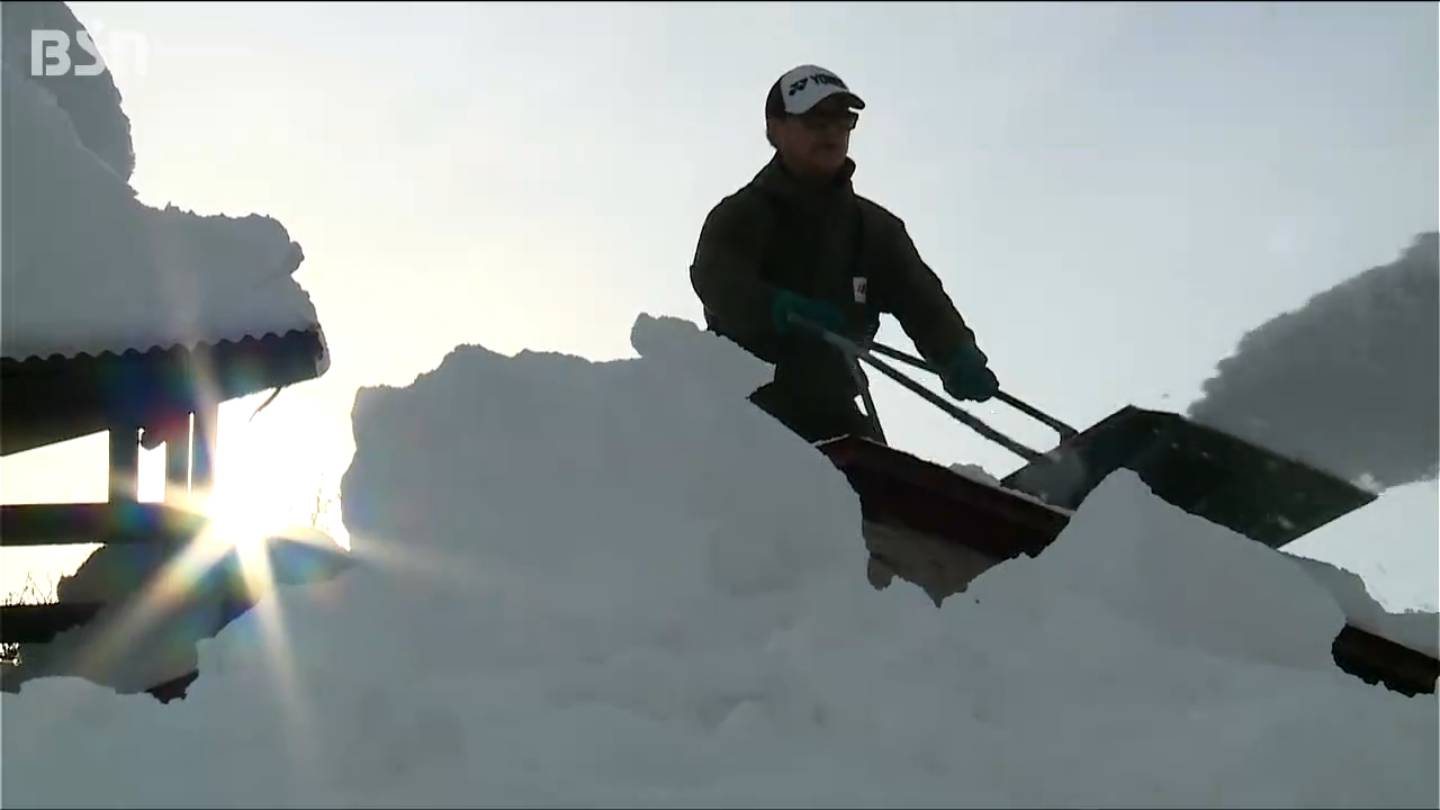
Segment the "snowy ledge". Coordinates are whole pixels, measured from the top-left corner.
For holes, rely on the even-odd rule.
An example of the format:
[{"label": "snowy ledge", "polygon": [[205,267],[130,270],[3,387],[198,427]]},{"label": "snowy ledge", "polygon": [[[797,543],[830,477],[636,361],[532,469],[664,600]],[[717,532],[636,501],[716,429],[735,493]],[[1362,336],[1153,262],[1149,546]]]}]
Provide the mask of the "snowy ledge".
[{"label": "snowy ledge", "polygon": [[304,255],[279,222],[266,216],[202,216],[171,206],[158,210],[138,202],[125,176],[87,147],[76,120],[94,121],[96,116],[73,117],[51,91],[6,59],[3,74],[3,166],[3,274],[0,278],[0,353],[9,360],[191,347],[296,331],[318,331],[318,318],[309,297],[292,278]]}]

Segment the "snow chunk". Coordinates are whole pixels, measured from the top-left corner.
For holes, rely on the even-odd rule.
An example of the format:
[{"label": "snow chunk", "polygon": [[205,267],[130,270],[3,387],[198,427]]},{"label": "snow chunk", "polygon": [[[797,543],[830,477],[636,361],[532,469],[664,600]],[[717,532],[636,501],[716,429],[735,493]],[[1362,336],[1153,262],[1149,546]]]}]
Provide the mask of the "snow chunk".
[{"label": "snow chunk", "polygon": [[1071,510],[1056,506],[1033,494],[1005,487],[1001,480],[989,474],[982,466],[957,462],[950,465],[948,469],[972,481],[997,489],[1003,490],[1008,496],[1025,500],[1051,510],[1068,516],[1073,513]]},{"label": "snow chunk", "polygon": [[1205,383],[1205,395],[1189,407],[1190,418],[1331,472],[1370,490],[1435,477],[1440,464],[1440,377],[1440,344],[1436,338],[1440,320],[1440,233],[1421,233],[1395,262],[1367,270],[1317,295],[1297,310],[1280,315],[1245,335],[1232,356],[1219,363],[1216,375]]},{"label": "snow chunk", "polygon": [[963,463],[954,463],[949,466],[950,470],[971,480],[994,487],[1001,487],[1000,480],[991,475],[982,466]]}]

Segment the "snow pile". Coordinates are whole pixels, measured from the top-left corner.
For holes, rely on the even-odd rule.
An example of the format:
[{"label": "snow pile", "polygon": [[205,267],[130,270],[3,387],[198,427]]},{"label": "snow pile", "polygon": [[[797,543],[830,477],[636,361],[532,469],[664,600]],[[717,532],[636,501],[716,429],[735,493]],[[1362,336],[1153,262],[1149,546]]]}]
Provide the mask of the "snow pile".
[{"label": "snow pile", "polygon": [[1422,233],[1397,261],[1368,270],[1314,297],[1298,310],[1280,315],[1244,336],[1234,354],[1219,364],[1216,376],[1205,383],[1205,395],[1190,406],[1189,417],[1357,482],[1369,482],[1387,487],[1435,476],[1440,456],[1440,293],[1440,271],[1437,267],[1437,232]]},{"label": "snow pile", "polygon": [[[303,257],[280,223],[268,217],[199,216],[171,206],[159,210],[140,204],[128,182],[128,127],[117,132],[123,113],[97,108],[118,103],[118,94],[66,92],[67,107],[9,53],[4,64],[0,178],[3,182],[3,288],[0,292],[0,343],[5,357],[22,359],[35,355],[92,353],[226,339],[314,327],[318,318],[308,297],[291,276]],[[29,32],[9,29],[13,17],[27,16],[6,6],[6,43]],[[91,62],[74,43],[71,54],[79,65]],[[44,28],[44,13],[23,22]]]},{"label": "snow pile", "polygon": [[1358,574],[1375,590],[1374,597],[1388,610],[1424,610],[1434,614],[1440,606],[1440,521],[1440,483],[1433,479],[1388,488],[1371,504],[1336,519],[1286,546],[1285,551],[1295,555],[1320,557]]},{"label": "snow pile", "polygon": [[1046,553],[997,565],[938,611],[920,589],[901,583],[877,593],[867,585],[859,503],[838,469],[743,398],[768,376],[768,367],[688,322],[640,317],[632,335],[639,358],[602,363],[553,354],[503,355],[465,346],[407,388],[362,390],[353,411],[357,450],[342,491],[356,565],[322,588],[287,588],[262,606],[278,613],[280,632],[250,614],[200,646],[200,678],[185,701],[162,706],[147,697],[120,697],[75,679],[36,680],[4,699],[5,803],[32,805],[479,805],[718,806],[1435,805],[1435,697],[1407,698],[1339,672],[1329,655],[1344,618],[1334,599],[1289,558],[1159,502],[1126,470],[1104,481]]}]

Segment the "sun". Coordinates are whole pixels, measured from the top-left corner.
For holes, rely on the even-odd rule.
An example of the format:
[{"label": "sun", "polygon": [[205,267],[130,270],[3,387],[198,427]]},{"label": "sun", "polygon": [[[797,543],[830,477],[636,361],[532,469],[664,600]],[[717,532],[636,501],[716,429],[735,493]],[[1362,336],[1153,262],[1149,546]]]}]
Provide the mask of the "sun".
[{"label": "sun", "polygon": [[320,534],[333,541],[332,534],[316,532],[315,496],[318,488],[298,476],[286,449],[304,446],[303,437],[290,436],[283,425],[250,420],[254,405],[244,401],[221,405],[211,484],[176,493],[165,485],[165,448],[141,452],[141,500],[164,501],[201,519],[200,530],[187,544],[185,569],[197,572],[216,565],[238,563],[254,597],[269,591],[273,585],[267,550],[276,538],[313,537]]},{"label": "sun", "polygon": [[202,498],[204,515],[207,519],[206,533],[208,541],[216,543],[226,548],[235,548],[243,553],[263,549],[268,537],[277,533],[280,528],[277,517],[254,498],[248,496],[252,491],[242,486],[228,486],[218,482],[216,487]]},{"label": "sun", "polygon": [[267,547],[273,539],[294,535],[297,530],[309,528],[308,516],[301,514],[303,502],[290,479],[281,474],[284,457],[276,458],[272,449],[277,443],[288,444],[287,437],[275,437],[272,432],[234,412],[222,415],[217,447],[214,485],[210,490],[193,493],[200,513],[207,518],[206,527],[197,541],[214,554],[224,554],[233,550],[253,594],[258,595],[273,587],[273,573],[269,569]]},{"label": "sun", "polygon": [[207,547],[204,556],[222,557],[231,552],[235,554],[248,591],[253,598],[262,595],[273,587],[273,573],[269,568],[266,550],[269,538],[279,533],[280,527],[275,524],[276,516],[249,496],[252,491],[242,486],[227,486],[217,481],[217,486],[204,500],[205,527],[195,542]]},{"label": "sun", "polygon": [[[287,651],[283,623],[272,600],[265,599],[276,591],[280,580],[272,566],[272,546],[289,536],[287,515],[274,508],[271,493],[261,485],[264,469],[257,464],[246,435],[237,432],[228,446],[219,448],[213,486],[194,488],[185,493],[166,492],[168,505],[198,518],[193,535],[169,557],[144,588],[109,620],[101,635],[86,653],[87,665],[101,668],[124,656],[132,644],[160,632],[188,640],[198,627],[212,635],[220,628],[193,624],[186,617],[196,610],[209,617],[217,608],[228,615],[238,605],[245,611],[256,610],[267,644],[284,681]],[[154,489],[163,490],[163,467],[152,480]]]}]

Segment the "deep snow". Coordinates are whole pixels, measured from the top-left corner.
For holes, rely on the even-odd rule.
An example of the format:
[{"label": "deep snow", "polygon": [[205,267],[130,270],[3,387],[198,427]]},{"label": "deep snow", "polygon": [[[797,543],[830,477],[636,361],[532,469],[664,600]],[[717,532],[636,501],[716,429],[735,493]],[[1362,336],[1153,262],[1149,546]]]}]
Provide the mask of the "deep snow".
[{"label": "deep snow", "polygon": [[[672,805],[1435,805],[1437,750],[1434,695],[1407,698],[1338,671],[1329,646],[1345,620],[1336,600],[1291,558],[1163,504],[1125,470],[1104,481],[1046,553],[996,566],[937,610],[921,590],[903,583],[878,593],[867,585],[857,498],[825,458],[744,400],[769,368],[688,322],[640,317],[632,335],[639,358],[600,363],[554,354],[503,355],[464,346],[406,388],[362,389],[353,411],[357,451],[343,484],[343,506],[357,565],[323,586],[288,588],[199,648],[201,676],[185,701],[163,706],[145,696],[121,697],[78,679],[40,679],[3,698],[5,803],[30,805]],[[266,629],[267,609],[282,617],[283,638]]]},{"label": "deep snow", "polygon": [[[357,451],[342,493],[357,564],[315,585],[286,587],[193,652],[217,606],[204,595],[186,603],[125,668],[89,677],[123,692],[199,663],[202,675],[185,700],[165,706],[75,677],[37,679],[0,698],[0,804],[117,806],[436,805],[1431,805],[1437,804],[1435,696],[1406,698],[1339,672],[1328,649],[1348,610],[1372,625],[1424,633],[1422,619],[1382,616],[1335,570],[1267,549],[1158,502],[1131,473],[1116,473],[1093,493],[1049,551],[996,566],[938,610],[917,587],[869,588],[856,496],[824,458],[743,400],[770,370],[687,322],[640,317],[632,337],[640,358],[606,363],[528,353],[512,358],[465,346],[407,388],[362,390],[354,410]],[[3,356],[20,357],[219,339],[313,325],[315,310],[291,277],[301,252],[275,220],[205,216],[141,206],[127,184],[132,162],[117,99],[104,92],[63,99],[15,70],[4,68],[4,186],[4,223]],[[1244,391],[1238,367],[1267,368],[1260,338],[1249,339],[1210,394]],[[1405,454],[1400,474],[1362,464],[1389,483],[1415,466]]]}]

